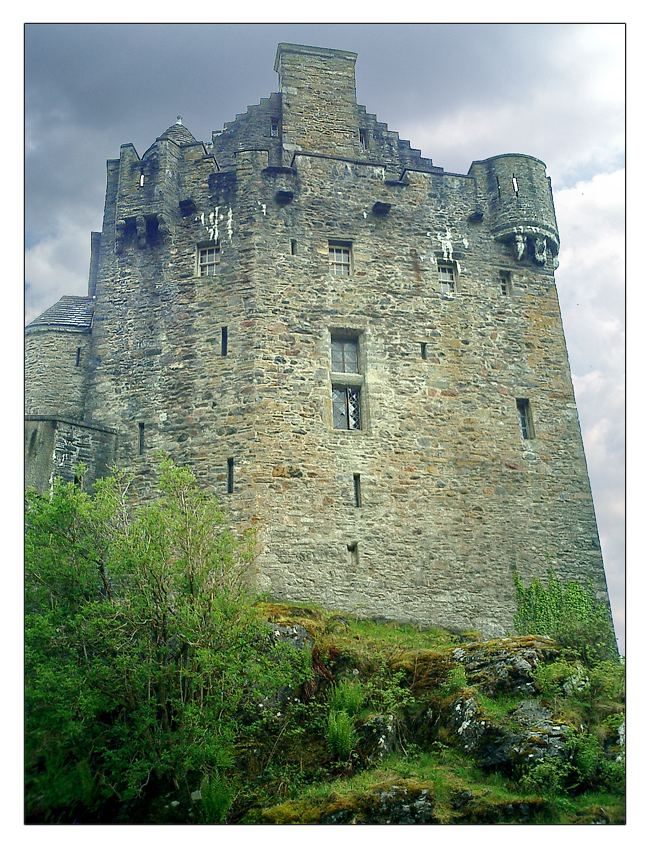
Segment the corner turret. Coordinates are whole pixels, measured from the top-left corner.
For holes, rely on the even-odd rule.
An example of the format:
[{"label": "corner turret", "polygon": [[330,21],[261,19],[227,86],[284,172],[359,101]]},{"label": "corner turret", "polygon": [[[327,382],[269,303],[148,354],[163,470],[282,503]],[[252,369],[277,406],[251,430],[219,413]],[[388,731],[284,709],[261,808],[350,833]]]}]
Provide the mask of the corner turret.
[{"label": "corner turret", "polygon": [[554,208],[550,180],[547,176],[545,163],[534,157],[522,154],[504,154],[473,163],[468,174],[476,178],[480,194],[484,196],[489,216],[489,222],[495,239],[509,247],[518,263],[527,260],[552,272],[557,267],[560,242]]}]

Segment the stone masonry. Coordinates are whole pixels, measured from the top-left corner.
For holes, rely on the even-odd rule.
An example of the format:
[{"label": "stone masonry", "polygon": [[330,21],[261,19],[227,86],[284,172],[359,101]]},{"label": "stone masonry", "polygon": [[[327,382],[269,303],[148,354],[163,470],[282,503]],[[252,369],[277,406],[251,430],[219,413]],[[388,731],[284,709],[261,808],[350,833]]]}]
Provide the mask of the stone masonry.
[{"label": "stone masonry", "polygon": [[130,143],[109,164],[102,234],[92,233],[89,296],[63,299],[27,327],[26,481],[45,490],[56,473],[72,480],[77,459],[88,464],[87,486],[113,464],[133,467],[145,492],[156,448],[192,467],[202,484],[220,494],[237,525],[257,527],[256,584],[272,597],[309,601],[356,613],[500,633],[511,627],[515,604],[513,569],[529,580],[553,568],[565,579],[591,580],[603,600],[608,596],[554,278],[560,244],[545,164],[529,155],[508,154],[473,163],[467,175],[446,173],[356,103],[355,53],[280,43],[276,60],[280,90],[213,134],[211,143],[197,142],[180,121],[168,128],[141,157]]}]

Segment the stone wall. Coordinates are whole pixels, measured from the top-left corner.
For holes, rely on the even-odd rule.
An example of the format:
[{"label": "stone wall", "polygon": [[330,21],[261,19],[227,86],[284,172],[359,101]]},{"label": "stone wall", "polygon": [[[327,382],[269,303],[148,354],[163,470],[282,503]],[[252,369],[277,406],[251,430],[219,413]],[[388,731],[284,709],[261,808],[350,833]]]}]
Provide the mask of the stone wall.
[{"label": "stone wall", "polygon": [[82,482],[77,475],[78,466],[82,463],[86,470],[83,476],[83,484],[90,488],[95,480],[109,474],[114,463],[115,443],[115,433],[110,429],[60,418],[55,419],[42,416],[28,416],[25,420],[25,485],[45,492],[50,488],[54,475],[70,482]]},{"label": "stone wall", "polygon": [[25,414],[30,415],[56,415],[83,418],[91,343],[89,333],[50,329],[27,332],[25,339],[25,381],[28,388],[25,398]]}]

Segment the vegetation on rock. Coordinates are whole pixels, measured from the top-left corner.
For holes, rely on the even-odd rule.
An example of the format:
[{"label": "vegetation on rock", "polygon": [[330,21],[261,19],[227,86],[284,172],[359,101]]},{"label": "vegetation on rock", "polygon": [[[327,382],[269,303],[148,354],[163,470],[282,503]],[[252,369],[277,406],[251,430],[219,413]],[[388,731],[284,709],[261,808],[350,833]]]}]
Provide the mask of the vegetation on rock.
[{"label": "vegetation on rock", "polygon": [[539,617],[552,594],[557,609],[566,609],[566,598],[585,598],[553,581],[520,593],[519,625],[546,623],[530,629],[546,636],[521,635],[481,642],[476,635],[359,619],[312,606],[254,599],[244,580],[252,555],[251,539],[234,537],[216,500],[200,490],[190,472],[165,462],[160,466],[158,499],[131,509],[125,475],[100,482],[92,496],[57,480],[50,497],[28,494],[26,516],[26,803],[29,822],[188,823],[583,823],[624,822],[624,665],[610,653],[579,642],[594,624],[588,610],[570,639]]}]

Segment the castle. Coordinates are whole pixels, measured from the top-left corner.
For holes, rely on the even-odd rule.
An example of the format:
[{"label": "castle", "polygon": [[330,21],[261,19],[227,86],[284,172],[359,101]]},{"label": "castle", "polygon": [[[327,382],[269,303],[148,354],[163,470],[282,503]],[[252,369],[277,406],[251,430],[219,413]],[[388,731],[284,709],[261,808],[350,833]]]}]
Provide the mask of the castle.
[{"label": "castle", "polygon": [[140,481],[150,480],[157,448],[192,467],[201,483],[219,493],[237,524],[257,527],[256,583],[273,597],[317,602],[350,612],[499,633],[510,628],[515,607],[514,569],[527,581],[554,568],[564,579],[590,580],[604,601],[606,584],[554,278],[560,244],[546,165],[530,155],[506,154],[473,162],[467,174],[446,173],[356,103],[355,53],[282,43],[275,57],[280,89],[217,131],[209,144],[197,141],[179,119],[141,157],[130,143],[109,163],[102,233],[92,233],[88,296],[65,296],[26,327],[26,483],[47,491],[54,474],[72,481],[78,462],[87,464],[86,486],[114,465],[134,467]]}]

